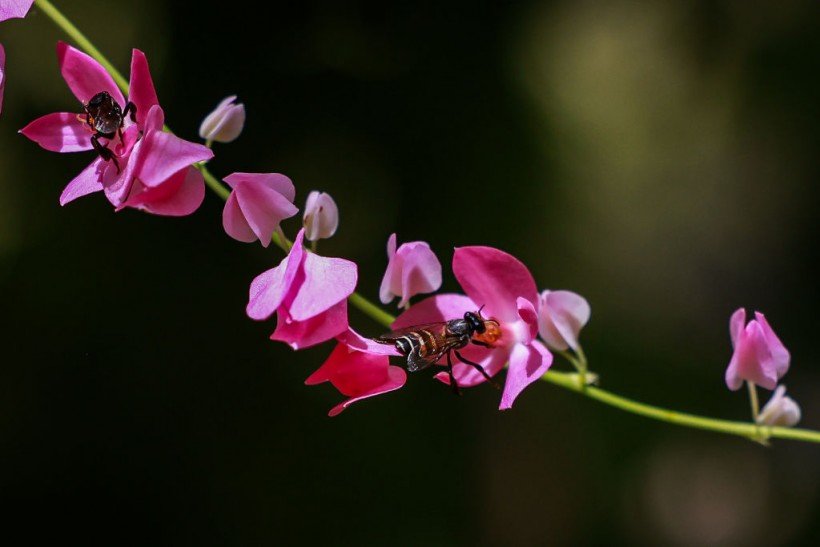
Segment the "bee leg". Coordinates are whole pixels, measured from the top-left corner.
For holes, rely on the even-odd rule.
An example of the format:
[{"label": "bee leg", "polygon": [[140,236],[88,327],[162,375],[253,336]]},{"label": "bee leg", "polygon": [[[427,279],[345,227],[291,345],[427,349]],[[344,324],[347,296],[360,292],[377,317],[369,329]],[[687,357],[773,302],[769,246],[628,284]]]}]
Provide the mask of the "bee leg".
[{"label": "bee leg", "polygon": [[137,111],[137,108],[135,104],[129,101],[125,106],[123,113],[123,117],[124,117],[130,114],[130,119],[131,117],[132,122],[136,122],[135,115]]},{"label": "bee leg", "polygon": [[492,385],[498,389],[500,389],[500,385],[493,380],[486,372],[482,366],[476,363],[470,361],[466,359],[456,350],[455,351],[456,355],[460,361],[472,367],[482,374],[483,377]]},{"label": "bee leg", "polygon": [[94,149],[98,154],[104,161],[113,161],[119,175],[120,172],[120,168],[116,159],[112,151],[107,147],[99,143],[97,134],[91,136],[91,142]]},{"label": "bee leg", "polygon": [[451,359],[451,353],[453,352],[447,351],[447,358],[448,372],[451,386],[455,395],[461,395],[460,389],[456,380],[453,373],[453,367]]}]

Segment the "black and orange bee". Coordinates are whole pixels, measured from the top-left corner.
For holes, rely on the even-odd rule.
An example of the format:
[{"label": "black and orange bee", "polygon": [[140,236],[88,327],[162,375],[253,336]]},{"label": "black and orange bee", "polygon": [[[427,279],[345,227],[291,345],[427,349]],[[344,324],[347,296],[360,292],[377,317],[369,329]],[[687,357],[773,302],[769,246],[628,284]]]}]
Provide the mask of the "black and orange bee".
[{"label": "black and orange bee", "polygon": [[[459,387],[453,374],[452,352],[463,363],[473,367],[492,385],[499,387],[486,372],[482,366],[463,357],[458,350],[464,348],[471,342],[478,345],[491,348],[493,343],[500,335],[499,323],[493,319],[482,319],[480,309],[476,312],[466,312],[463,318],[400,328],[375,338],[376,343],[393,344],[398,351],[407,358],[406,368],[410,372],[421,370],[437,362],[446,354],[450,384],[455,392],[459,394]],[[474,338],[476,334],[489,336]]]}]

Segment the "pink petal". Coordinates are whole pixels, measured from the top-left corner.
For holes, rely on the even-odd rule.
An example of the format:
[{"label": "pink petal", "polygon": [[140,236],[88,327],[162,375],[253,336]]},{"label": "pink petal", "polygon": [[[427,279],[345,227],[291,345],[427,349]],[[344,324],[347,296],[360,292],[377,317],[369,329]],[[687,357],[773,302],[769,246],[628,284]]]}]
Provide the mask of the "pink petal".
[{"label": "pink petal", "polygon": [[591,312],[588,302],[581,296],[569,291],[556,290],[558,291],[543,291],[540,296],[540,304],[538,312],[538,326],[540,335],[549,346],[557,350],[563,351],[569,347],[576,351],[579,346],[578,337],[581,329],[588,322]]},{"label": "pink petal", "polygon": [[346,345],[353,350],[380,355],[397,356],[401,354],[392,345],[377,343],[371,338],[366,338],[353,330],[352,328],[348,328],[346,331],[337,336],[337,340]]},{"label": "pink petal", "polygon": [[435,322],[461,318],[469,311],[475,311],[479,308],[469,297],[458,294],[440,294],[425,299],[415,304],[408,310],[400,315],[391,326],[395,329]]},{"label": "pink petal", "polygon": [[61,72],[71,91],[82,104],[86,104],[93,96],[102,91],[107,91],[121,107],[125,106],[124,97],[110,74],[98,62],[88,55],[62,42],[58,42],[57,53]]},{"label": "pink petal", "polygon": [[404,307],[411,297],[418,294],[434,292],[440,288],[442,281],[442,268],[438,259],[427,244],[422,241],[403,245],[398,251],[398,255],[403,255],[402,266],[401,293],[400,307]]},{"label": "pink petal", "polygon": [[[0,112],[2,112],[2,105],[4,93],[5,83],[5,51],[1,43],[0,45]],[[8,9],[6,8],[0,7],[0,14],[2,14],[2,11]]]},{"label": "pink petal", "polygon": [[25,136],[35,142],[48,151],[66,153],[92,150],[91,137],[93,133],[88,126],[79,120],[76,113],[59,112],[46,115],[35,120],[19,131]]},{"label": "pink petal", "polygon": [[265,248],[271,243],[271,236],[281,221],[297,214],[299,210],[285,195],[268,186],[243,182],[235,187],[231,195],[236,195],[236,199],[244,217],[245,221]]},{"label": "pink petal", "polygon": [[256,277],[251,284],[249,302],[246,309],[247,315],[253,319],[260,320],[266,319],[276,311],[291,291],[291,287],[302,268],[302,263],[305,253],[302,245],[304,232],[300,231],[297,235],[290,252],[280,263],[277,267],[270,269]]},{"label": "pink petal", "polygon": [[291,318],[287,318],[285,313],[280,309],[277,315],[277,327],[270,339],[285,342],[295,350],[302,349],[328,340],[335,337],[343,332],[348,328],[347,309],[347,301],[343,300],[322,313],[303,321],[295,321]]},{"label": "pink petal", "polygon": [[746,322],[746,313],[744,308],[739,308],[734,312],[730,318],[730,336],[733,348],[737,346],[737,342],[744,329]]},{"label": "pink petal", "polygon": [[550,367],[553,359],[552,355],[543,345],[536,341],[527,346],[520,344],[515,345],[510,356],[506,381],[499,409],[504,410],[511,408],[515,399],[528,385],[542,377]]},{"label": "pink petal", "polygon": [[138,208],[153,214],[168,216],[185,216],[191,214],[197,210],[204,200],[205,192],[204,179],[200,171],[192,167],[188,167],[175,174],[159,186],[145,188],[128,199],[122,206]]},{"label": "pink petal", "polygon": [[778,338],[762,313],[755,312],[756,319],[761,326],[762,330],[770,356],[764,366],[774,369],[779,380],[788,370],[790,362],[790,353]]},{"label": "pink petal", "polygon": [[381,282],[379,294],[380,300],[383,304],[387,304],[397,295],[400,288],[399,276],[400,274],[400,268],[395,258],[397,243],[396,233],[394,233],[389,236],[387,245],[388,263]]},{"label": "pink petal", "polygon": [[776,370],[772,367],[763,366],[768,361],[770,354],[766,339],[761,326],[757,321],[751,321],[739,336],[734,352],[726,371],[725,379],[729,389],[736,390],[740,388],[744,379],[771,390],[775,388],[778,379]]},{"label": "pink petal", "polygon": [[100,181],[100,175],[99,170],[105,167],[101,164],[105,162],[100,158],[98,158],[88,166],[68,184],[61,194],[59,201],[62,206],[73,200],[86,195],[103,190],[103,186]]},{"label": "pink petal", "polygon": [[399,367],[389,365],[389,359],[385,356],[369,354],[350,350],[346,345],[339,343],[324,364],[306,380],[305,384],[314,385],[322,382],[329,381],[341,392],[351,398],[333,408],[328,415],[333,416],[337,415],[353,403],[363,399],[398,389],[406,383],[406,372]]},{"label": "pink petal", "polygon": [[337,303],[346,299],[355,289],[357,278],[357,267],[355,263],[341,258],[327,258],[308,252],[305,257],[304,264],[305,279],[289,308],[289,313],[294,320],[301,321],[318,315]]},{"label": "pink petal", "polygon": [[538,295],[535,283],[529,271],[522,263],[512,256],[495,248],[479,246],[456,248],[453,260],[453,273],[468,296],[479,305],[485,305],[486,313],[502,321],[513,321],[518,318],[516,298],[520,296],[534,303],[538,303]]},{"label": "pink petal", "polygon": [[250,183],[257,185],[269,187],[285,197],[288,201],[293,202],[295,198],[295,188],[291,180],[287,176],[277,173],[257,173],[235,172],[222,179],[233,188],[241,183]]},{"label": "pink petal", "polygon": [[152,107],[159,104],[154,86],[148,66],[147,60],[143,52],[137,49],[133,49],[131,65],[129,93],[129,101],[133,103],[137,107],[136,117],[139,123],[143,121]]},{"label": "pink petal", "polygon": [[[205,146],[184,140],[170,133],[159,131],[148,131],[143,137],[141,161],[136,167],[138,178],[147,186],[157,186],[182,169],[198,162],[208,160],[213,157],[213,152]],[[153,106],[149,112],[149,118],[160,106]]]},{"label": "pink petal", "polygon": [[[231,192],[227,200],[223,210],[223,227],[227,234],[238,241],[249,243],[256,241],[258,237],[247,221],[239,204],[236,192]],[[263,246],[267,247],[267,243],[263,242]]]},{"label": "pink petal", "polygon": [[3,0],[0,4],[0,21],[4,21],[11,18],[24,18],[33,3],[33,0]]}]

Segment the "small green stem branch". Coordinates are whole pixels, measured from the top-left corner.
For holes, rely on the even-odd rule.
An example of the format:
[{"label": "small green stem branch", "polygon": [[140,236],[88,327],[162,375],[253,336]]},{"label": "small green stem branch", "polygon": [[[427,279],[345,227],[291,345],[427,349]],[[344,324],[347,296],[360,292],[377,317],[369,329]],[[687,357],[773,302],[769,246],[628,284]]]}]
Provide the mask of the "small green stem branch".
[{"label": "small green stem branch", "polygon": [[780,438],[820,443],[820,432],[795,428],[762,426],[750,423],[716,419],[678,412],[637,402],[592,386],[588,386],[581,382],[580,374],[551,371],[545,374],[542,379],[553,384],[582,394],[586,396],[622,410],[653,419],[683,426],[741,436],[763,443],[767,438]]}]

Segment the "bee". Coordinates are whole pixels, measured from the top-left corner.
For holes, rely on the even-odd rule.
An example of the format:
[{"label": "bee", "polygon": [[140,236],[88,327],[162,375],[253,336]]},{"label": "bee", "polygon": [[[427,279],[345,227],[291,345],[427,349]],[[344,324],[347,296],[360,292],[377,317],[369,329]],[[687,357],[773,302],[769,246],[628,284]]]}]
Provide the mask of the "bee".
[{"label": "bee", "polygon": [[[448,372],[451,385],[455,393],[459,394],[459,387],[453,374],[452,352],[463,363],[473,367],[491,384],[498,388],[498,384],[489,376],[482,366],[463,357],[458,350],[467,346],[470,342],[486,347],[493,348],[492,344],[500,335],[499,323],[493,319],[485,320],[480,316],[481,308],[476,312],[466,312],[462,318],[401,328],[374,338],[376,342],[384,344],[393,344],[402,355],[407,357],[406,367],[409,373],[424,369],[438,361],[446,354]],[[474,339],[475,334],[483,335]]]},{"label": "bee", "polygon": [[120,106],[108,92],[102,91],[93,96],[87,103],[83,104],[83,110],[85,114],[85,121],[94,133],[91,138],[91,143],[96,152],[106,161],[113,160],[119,174],[121,170],[114,154],[107,146],[100,143],[99,138],[113,139],[117,134],[122,141],[122,129],[126,116],[130,115],[131,120],[135,122],[136,106],[133,102],[128,102],[123,110]]}]

